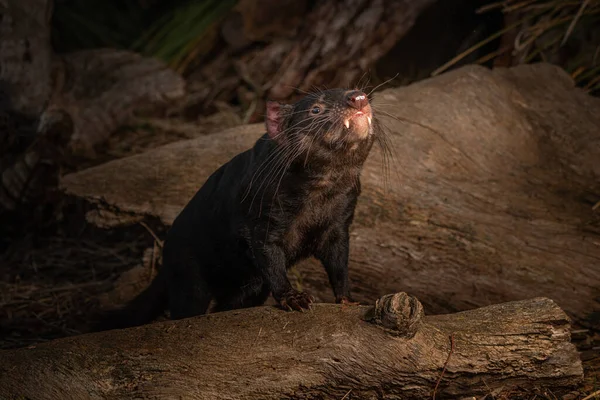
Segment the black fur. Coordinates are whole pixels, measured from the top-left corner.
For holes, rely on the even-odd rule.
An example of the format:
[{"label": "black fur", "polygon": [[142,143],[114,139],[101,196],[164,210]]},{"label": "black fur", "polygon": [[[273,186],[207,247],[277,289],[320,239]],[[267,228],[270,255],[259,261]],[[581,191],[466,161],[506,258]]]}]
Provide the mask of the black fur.
[{"label": "black fur", "polygon": [[[360,187],[359,174],[374,142],[382,132],[365,95],[358,91],[335,89],[310,94],[292,106],[269,102],[267,106],[267,131],[252,148],[238,155],[214,172],[177,217],[168,233],[163,252],[163,266],[152,286],[112,319],[112,327],[134,326],[149,322],[163,311],[167,300],[172,320],[206,313],[211,299],[216,299],[215,311],[262,305],[271,293],[283,308],[300,310],[308,307],[312,300],[308,294],[294,290],[286,276],[287,269],[306,257],[314,256],[324,264],[337,302],[351,302],[348,278],[349,227],[352,222]],[[350,127],[346,128],[344,120],[352,117]]]}]

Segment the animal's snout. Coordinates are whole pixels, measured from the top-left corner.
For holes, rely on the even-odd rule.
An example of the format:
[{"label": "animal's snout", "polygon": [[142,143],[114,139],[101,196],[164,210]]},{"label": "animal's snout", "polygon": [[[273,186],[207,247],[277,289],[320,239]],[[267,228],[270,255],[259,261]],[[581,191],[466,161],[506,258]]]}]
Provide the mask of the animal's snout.
[{"label": "animal's snout", "polygon": [[347,103],[352,107],[358,110],[362,110],[368,103],[367,95],[361,91],[353,91],[347,95]]}]

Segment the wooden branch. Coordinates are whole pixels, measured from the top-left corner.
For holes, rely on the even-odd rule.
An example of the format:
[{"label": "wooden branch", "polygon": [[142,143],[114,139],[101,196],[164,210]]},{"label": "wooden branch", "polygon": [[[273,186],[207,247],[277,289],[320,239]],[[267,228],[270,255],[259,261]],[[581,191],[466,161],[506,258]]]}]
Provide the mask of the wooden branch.
[{"label": "wooden branch", "polygon": [[[389,142],[394,154],[388,188],[384,184],[381,151],[374,149],[362,174],[363,193],[359,199],[351,234],[350,275],[354,294],[359,301],[371,303],[383,294],[407,288],[422,301],[427,313],[444,313],[537,296],[550,297],[580,323],[594,324],[587,318],[599,309],[597,290],[600,285],[600,215],[591,208],[600,200],[600,114],[589,111],[600,109],[600,101],[575,88],[571,79],[557,67],[542,64],[492,70],[469,66],[402,88],[387,90],[377,94],[374,101],[389,132]],[[239,152],[249,149],[265,129],[260,123],[173,144],[64,177],[62,184],[69,194],[82,197],[100,205],[95,219],[108,227],[147,215],[157,217],[168,225],[212,172]],[[297,267],[303,287],[321,302],[333,302],[327,277],[321,265],[310,259]]]},{"label": "wooden branch", "polygon": [[[0,398],[20,397],[41,399],[150,398],[236,399],[325,398],[341,398],[351,390],[353,398],[430,398],[444,366],[445,372],[436,394],[456,397],[506,393],[517,388],[545,387],[555,389],[576,384],[582,380],[583,370],[575,347],[570,342],[569,321],[563,311],[550,299],[540,298],[496,305],[457,314],[423,317],[420,303],[404,292],[379,298],[375,307],[318,304],[309,312],[288,312],[272,307],[262,307],[212,314],[190,319],[151,324],[142,327],[76,336],[22,349],[0,352]],[[446,364],[451,347],[450,336],[455,341],[452,356]]]}]

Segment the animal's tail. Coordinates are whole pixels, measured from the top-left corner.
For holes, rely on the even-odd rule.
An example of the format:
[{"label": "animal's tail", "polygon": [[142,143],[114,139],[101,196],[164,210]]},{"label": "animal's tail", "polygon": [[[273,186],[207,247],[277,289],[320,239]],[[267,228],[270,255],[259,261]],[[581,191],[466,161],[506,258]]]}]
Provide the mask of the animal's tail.
[{"label": "animal's tail", "polygon": [[163,273],[160,270],[156,277],[147,288],[123,308],[109,311],[103,314],[93,326],[93,331],[101,331],[113,329],[121,329],[150,323],[164,311],[167,301],[167,291],[165,278]]}]

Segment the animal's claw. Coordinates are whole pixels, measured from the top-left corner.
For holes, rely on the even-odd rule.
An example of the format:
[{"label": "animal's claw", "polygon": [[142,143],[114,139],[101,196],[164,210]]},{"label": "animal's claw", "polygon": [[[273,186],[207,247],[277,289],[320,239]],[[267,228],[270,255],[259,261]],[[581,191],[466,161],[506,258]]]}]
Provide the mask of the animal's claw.
[{"label": "animal's claw", "polygon": [[294,310],[303,312],[305,308],[306,309],[310,309],[310,305],[313,301],[313,297],[308,294],[303,292],[299,292],[294,290],[286,294],[279,302],[281,307],[290,311]]}]

